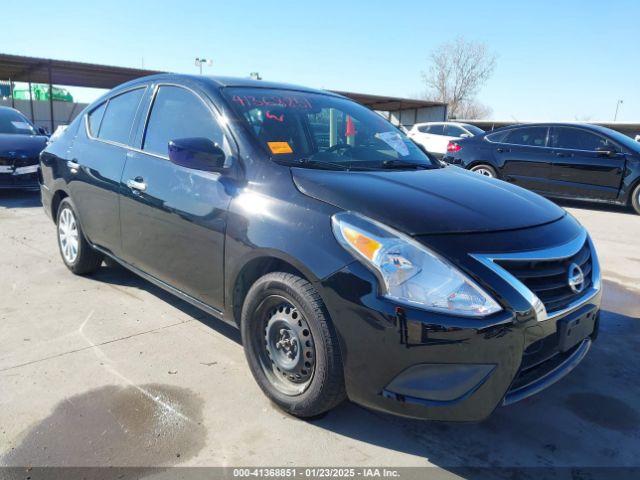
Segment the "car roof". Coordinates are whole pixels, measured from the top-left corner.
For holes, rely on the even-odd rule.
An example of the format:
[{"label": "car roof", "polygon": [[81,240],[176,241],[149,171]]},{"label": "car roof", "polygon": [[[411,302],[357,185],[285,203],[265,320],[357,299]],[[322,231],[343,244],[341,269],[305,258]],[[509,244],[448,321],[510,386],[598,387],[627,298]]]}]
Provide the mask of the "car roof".
[{"label": "car roof", "polygon": [[584,128],[605,133],[609,130],[608,128],[584,122],[534,122],[530,123],[526,123],[510,125],[498,128],[486,132],[488,133],[516,128],[533,127],[575,127]]},{"label": "car roof", "polygon": [[346,98],[340,95],[328,91],[297,85],[279,82],[274,82],[245,78],[222,76],[213,76],[178,74],[172,74],[157,74],[138,78],[118,86],[111,91],[114,92],[135,86],[155,82],[160,82],[175,83],[179,84],[184,83],[196,84],[202,87],[207,88],[220,89],[228,87],[248,87],[270,89],[283,89],[292,90],[309,93],[318,93],[337,97]]}]

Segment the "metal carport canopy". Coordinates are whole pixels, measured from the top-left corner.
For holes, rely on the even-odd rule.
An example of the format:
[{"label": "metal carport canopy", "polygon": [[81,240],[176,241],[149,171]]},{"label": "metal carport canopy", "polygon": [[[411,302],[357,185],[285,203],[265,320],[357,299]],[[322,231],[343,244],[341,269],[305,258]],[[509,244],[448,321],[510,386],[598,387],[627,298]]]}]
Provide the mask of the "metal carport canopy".
[{"label": "metal carport canopy", "polygon": [[[140,77],[164,72],[142,69],[110,66],[70,61],[30,57],[4,54],[0,53],[0,79],[10,80],[14,82],[29,82],[81,87],[99,88],[110,89],[127,81]],[[350,92],[336,91],[334,92],[352,99],[374,110],[391,112],[406,109],[417,109],[425,107],[443,106],[443,103],[424,100],[365,94]]]},{"label": "metal carport canopy", "polygon": [[17,82],[51,83],[69,86],[99,88],[110,89],[124,82],[147,75],[155,74],[160,72],[141,69],[109,66],[77,62],[10,55],[0,53],[0,78]]}]

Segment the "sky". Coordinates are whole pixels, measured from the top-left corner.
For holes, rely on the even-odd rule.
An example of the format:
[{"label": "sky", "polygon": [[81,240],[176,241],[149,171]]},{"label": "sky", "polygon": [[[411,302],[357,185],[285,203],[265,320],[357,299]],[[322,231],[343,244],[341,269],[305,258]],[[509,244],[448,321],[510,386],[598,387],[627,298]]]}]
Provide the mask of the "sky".
[{"label": "sky", "polygon": [[[478,100],[492,108],[491,119],[516,121],[613,120],[617,101],[622,100],[617,121],[640,121],[640,0],[536,0],[376,1],[337,0],[307,1],[249,0],[224,1],[62,0],[50,1],[31,0],[26,10],[23,2],[4,2],[0,8],[0,52],[4,53],[196,74],[195,56],[214,60],[212,67],[203,67],[205,74],[245,77],[256,70],[265,79],[321,88],[415,98],[426,91],[421,73],[428,69],[430,53],[457,36],[485,44],[497,58],[497,67],[478,95]],[[93,100],[97,92],[74,89],[73,93],[79,101]]]}]

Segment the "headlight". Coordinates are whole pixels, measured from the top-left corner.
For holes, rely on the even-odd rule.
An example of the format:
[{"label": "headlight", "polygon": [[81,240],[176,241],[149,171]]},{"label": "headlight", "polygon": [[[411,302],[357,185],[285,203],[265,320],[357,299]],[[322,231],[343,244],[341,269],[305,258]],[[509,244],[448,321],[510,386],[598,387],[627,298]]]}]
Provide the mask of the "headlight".
[{"label": "headlight", "polygon": [[381,281],[384,296],[401,303],[439,312],[467,316],[486,316],[501,310],[497,302],[473,281],[451,264],[413,239],[375,221],[350,212],[344,212],[333,215],[332,220],[334,235],[343,246],[375,271]]}]

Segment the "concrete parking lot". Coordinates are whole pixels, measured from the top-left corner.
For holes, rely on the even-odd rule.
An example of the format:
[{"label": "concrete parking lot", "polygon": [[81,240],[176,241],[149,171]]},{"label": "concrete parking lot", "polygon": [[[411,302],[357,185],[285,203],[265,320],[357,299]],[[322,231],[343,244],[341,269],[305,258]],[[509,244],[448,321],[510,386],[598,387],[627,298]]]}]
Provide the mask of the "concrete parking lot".
[{"label": "concrete parking lot", "polygon": [[623,208],[562,204],[589,229],[599,250],[605,280],[601,335],[584,362],[568,377],[541,394],[513,406],[499,409],[487,422],[472,425],[414,421],[371,412],[347,402],[323,418],[308,422],[289,417],[273,406],[260,391],[247,368],[238,332],[121,268],[103,266],[97,274],[82,278],[69,273],[59,258],[53,224],[43,213],[37,193],[0,192],[0,465],[94,466],[107,465],[164,466],[176,465],[207,466],[267,465],[437,466],[447,473],[458,467],[640,466],[640,289],[640,217]]}]

